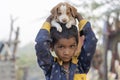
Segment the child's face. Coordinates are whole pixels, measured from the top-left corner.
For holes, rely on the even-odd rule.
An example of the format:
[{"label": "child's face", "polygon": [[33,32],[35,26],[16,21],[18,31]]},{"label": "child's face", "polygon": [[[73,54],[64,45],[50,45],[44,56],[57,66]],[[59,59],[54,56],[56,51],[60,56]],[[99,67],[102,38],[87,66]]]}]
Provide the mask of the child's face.
[{"label": "child's face", "polygon": [[72,37],[68,39],[64,38],[62,38],[59,40],[58,41],[54,46],[54,50],[57,56],[64,62],[69,62],[75,53],[75,52],[77,48],[77,43],[74,37]]}]

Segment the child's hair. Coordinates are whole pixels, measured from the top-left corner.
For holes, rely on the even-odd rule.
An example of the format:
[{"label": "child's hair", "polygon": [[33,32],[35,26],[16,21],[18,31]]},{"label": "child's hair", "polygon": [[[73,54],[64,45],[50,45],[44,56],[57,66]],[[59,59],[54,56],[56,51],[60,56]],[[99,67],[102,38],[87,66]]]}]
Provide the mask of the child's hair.
[{"label": "child's hair", "polygon": [[68,39],[72,37],[74,37],[76,41],[77,45],[78,43],[78,31],[76,26],[74,25],[70,26],[72,27],[68,29],[65,24],[60,23],[60,24],[62,28],[62,32],[58,32],[55,27],[51,27],[50,33],[52,41],[51,46],[53,47],[58,41],[59,40],[62,38],[64,38]]}]

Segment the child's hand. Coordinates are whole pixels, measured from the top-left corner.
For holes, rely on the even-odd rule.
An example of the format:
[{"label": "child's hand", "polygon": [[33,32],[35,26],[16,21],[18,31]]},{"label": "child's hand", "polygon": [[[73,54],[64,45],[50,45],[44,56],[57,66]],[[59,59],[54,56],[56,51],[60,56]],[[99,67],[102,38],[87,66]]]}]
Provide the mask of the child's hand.
[{"label": "child's hand", "polygon": [[50,23],[51,23],[52,19],[53,19],[53,15],[49,15],[51,16],[47,17],[46,21]]},{"label": "child's hand", "polygon": [[42,29],[44,29],[48,31],[49,33],[50,31],[51,26],[51,22],[53,18],[53,16],[51,15],[48,17],[47,18],[42,27]]},{"label": "child's hand", "polygon": [[78,41],[79,41],[77,49],[75,53],[75,56],[79,56],[79,55],[81,51],[81,49],[84,43],[85,36],[84,35],[82,36],[78,35]]}]

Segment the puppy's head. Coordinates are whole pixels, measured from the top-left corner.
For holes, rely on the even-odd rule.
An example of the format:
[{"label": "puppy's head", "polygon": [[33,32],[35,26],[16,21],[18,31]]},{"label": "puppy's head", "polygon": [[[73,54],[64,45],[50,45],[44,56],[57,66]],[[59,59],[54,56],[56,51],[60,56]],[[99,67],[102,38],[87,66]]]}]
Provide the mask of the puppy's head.
[{"label": "puppy's head", "polygon": [[54,17],[54,18],[57,22],[66,23],[70,21],[71,19],[71,18],[75,17],[76,12],[77,12],[76,8],[75,8],[69,4],[67,3],[60,3],[54,7],[51,11],[51,12]]}]

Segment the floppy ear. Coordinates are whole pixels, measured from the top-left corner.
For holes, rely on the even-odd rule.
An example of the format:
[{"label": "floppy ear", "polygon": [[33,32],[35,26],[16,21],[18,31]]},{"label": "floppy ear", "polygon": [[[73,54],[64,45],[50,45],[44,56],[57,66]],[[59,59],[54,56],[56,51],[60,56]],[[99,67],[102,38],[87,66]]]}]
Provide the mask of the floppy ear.
[{"label": "floppy ear", "polygon": [[52,8],[51,11],[52,15],[55,15],[57,12],[57,6],[56,6]]},{"label": "floppy ear", "polygon": [[51,13],[56,19],[57,15],[58,9],[59,8],[61,4],[62,4],[64,3],[60,3],[58,4],[54,7],[51,9]]},{"label": "floppy ear", "polygon": [[75,17],[76,17],[77,9],[71,6],[70,10],[71,9],[72,16]]},{"label": "floppy ear", "polygon": [[71,13],[73,17],[76,17],[77,11],[77,9],[69,4],[68,3],[64,3],[70,8]]},{"label": "floppy ear", "polygon": [[54,17],[55,19],[57,16],[57,6],[56,6],[52,8],[51,13]]}]

